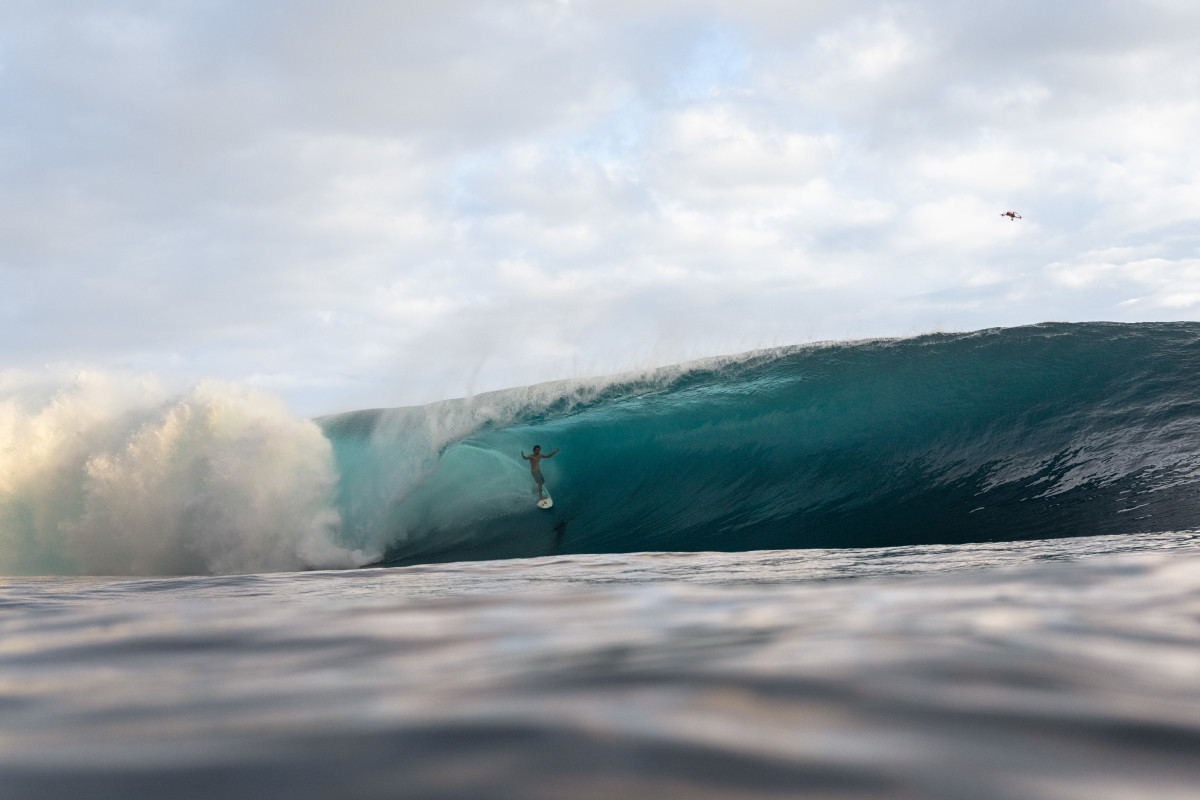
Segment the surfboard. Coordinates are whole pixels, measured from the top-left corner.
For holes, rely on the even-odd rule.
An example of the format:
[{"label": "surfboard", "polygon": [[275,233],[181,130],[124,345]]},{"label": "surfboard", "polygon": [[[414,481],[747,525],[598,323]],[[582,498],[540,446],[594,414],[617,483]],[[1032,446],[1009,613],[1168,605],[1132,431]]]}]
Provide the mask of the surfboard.
[{"label": "surfboard", "polygon": [[544,497],[538,500],[536,504],[539,508],[548,509],[553,506],[553,501],[548,490],[547,490],[543,484],[542,491]]}]

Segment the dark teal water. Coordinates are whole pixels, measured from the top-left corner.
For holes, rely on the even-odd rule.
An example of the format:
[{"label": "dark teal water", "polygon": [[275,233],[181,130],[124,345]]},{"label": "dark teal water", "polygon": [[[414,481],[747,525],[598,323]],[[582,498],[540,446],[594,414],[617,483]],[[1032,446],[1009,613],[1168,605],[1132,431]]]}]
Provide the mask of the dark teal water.
[{"label": "dark teal water", "polygon": [[[893,340],[782,349],[604,382],[533,387],[415,409],[365,411],[321,419],[342,477],[337,503],[347,542],[383,542],[388,564],[584,553],[862,547],[1036,539],[1185,529],[1200,522],[1200,455],[1200,323],[1124,324],[1090,323],[1044,325]],[[561,453],[542,465],[557,505],[549,513],[534,508],[527,468],[519,455],[536,444]]]}]

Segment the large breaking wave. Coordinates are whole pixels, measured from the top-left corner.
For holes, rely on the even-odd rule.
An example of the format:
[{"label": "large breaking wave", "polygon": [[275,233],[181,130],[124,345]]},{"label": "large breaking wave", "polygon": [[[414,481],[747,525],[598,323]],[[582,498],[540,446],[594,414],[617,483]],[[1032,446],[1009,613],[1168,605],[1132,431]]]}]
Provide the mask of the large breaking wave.
[{"label": "large breaking wave", "polygon": [[[347,533],[363,541],[385,529],[386,563],[590,552],[849,547],[1026,539],[1180,529],[1200,524],[1200,324],[1052,324],[906,339],[789,348],[706,362],[611,383],[550,385],[435,406],[350,414],[321,420],[342,472],[339,503]],[[390,460],[411,457],[412,430],[431,431],[430,418],[473,428],[432,439],[416,472],[406,472],[392,495],[385,490]],[[532,507],[527,466],[518,456],[536,443],[562,452],[542,466],[557,503],[550,513]]]},{"label": "large breaking wave", "polygon": [[[235,390],[197,390],[187,397],[104,415],[76,390],[31,411],[9,403],[0,423],[0,568],[9,572],[227,572],[531,556],[552,553],[848,547],[1025,539],[1185,529],[1200,524],[1200,323],[1116,324],[1043,325],[903,339],[783,348],[608,379],[560,382],[410,408],[360,411],[310,421],[294,420],[260,396]],[[542,466],[556,503],[549,512],[534,508],[527,465],[518,455],[536,443],[562,451]]]}]

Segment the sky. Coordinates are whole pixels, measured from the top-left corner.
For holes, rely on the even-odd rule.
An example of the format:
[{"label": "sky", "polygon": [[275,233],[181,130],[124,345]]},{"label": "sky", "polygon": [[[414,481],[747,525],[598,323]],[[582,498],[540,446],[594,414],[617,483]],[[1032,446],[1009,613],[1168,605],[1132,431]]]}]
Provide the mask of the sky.
[{"label": "sky", "polygon": [[1193,0],[988,2],[835,0],[542,0],[405,2],[280,0],[3,0],[0,19],[0,371],[8,375],[63,375],[82,370],[154,375],[180,384],[216,378],[266,390],[304,415],[416,403],[556,379],[604,374],[777,345],[1060,321],[1200,320],[1200,5]]}]

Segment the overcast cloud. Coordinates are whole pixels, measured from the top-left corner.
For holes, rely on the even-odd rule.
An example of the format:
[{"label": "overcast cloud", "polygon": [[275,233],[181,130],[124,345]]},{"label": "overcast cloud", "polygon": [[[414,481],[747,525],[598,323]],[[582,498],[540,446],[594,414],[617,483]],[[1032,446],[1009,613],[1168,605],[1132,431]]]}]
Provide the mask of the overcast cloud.
[{"label": "overcast cloud", "polygon": [[733,2],[406,2],[267,0],[255,2],[4,1],[0,13],[0,369],[148,371],[176,380],[231,379],[279,392],[302,414],[404,404],[557,378],[588,375],[779,344],[1062,320],[1197,320],[1200,297],[1200,5],[1188,0],[1077,3],[1018,0],[991,3],[737,0]]}]

